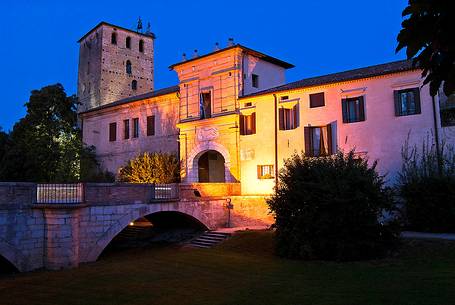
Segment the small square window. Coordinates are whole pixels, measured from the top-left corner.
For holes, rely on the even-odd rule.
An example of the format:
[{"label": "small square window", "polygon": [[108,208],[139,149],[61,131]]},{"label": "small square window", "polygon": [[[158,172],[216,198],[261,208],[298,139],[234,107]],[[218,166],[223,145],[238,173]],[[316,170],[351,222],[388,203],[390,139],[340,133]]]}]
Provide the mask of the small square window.
[{"label": "small square window", "polygon": [[325,106],[324,92],[319,93],[311,94],[309,95],[310,103],[310,108],[313,108]]},{"label": "small square window", "polygon": [[274,165],[258,165],[257,167],[257,171],[258,179],[273,179],[274,177]]},{"label": "small square window", "polygon": [[259,76],[255,74],[252,74],[252,86],[255,88],[259,88]]}]

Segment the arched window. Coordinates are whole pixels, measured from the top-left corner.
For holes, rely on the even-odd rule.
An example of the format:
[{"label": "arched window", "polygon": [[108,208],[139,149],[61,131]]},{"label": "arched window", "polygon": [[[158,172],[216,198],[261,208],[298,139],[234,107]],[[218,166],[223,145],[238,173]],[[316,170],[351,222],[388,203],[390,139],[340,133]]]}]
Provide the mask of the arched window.
[{"label": "arched window", "polygon": [[135,80],[133,80],[131,84],[132,91],[133,90],[137,90],[137,81]]},{"label": "arched window", "polygon": [[131,49],[131,37],[128,36],[126,39],[126,48]]},{"label": "arched window", "polygon": [[127,60],[126,63],[126,73],[128,74],[132,74],[132,66],[130,60]]},{"label": "arched window", "polygon": [[144,52],[144,42],[145,41],[141,40],[139,42],[139,52]]},{"label": "arched window", "polygon": [[111,43],[115,45],[117,44],[117,35],[114,31],[111,35]]}]

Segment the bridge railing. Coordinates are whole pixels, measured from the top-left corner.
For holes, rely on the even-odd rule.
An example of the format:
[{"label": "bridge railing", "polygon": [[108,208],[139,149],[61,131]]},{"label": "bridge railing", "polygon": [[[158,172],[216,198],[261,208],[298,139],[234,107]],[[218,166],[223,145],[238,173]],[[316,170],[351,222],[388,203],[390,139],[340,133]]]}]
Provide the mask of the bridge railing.
[{"label": "bridge railing", "polygon": [[167,200],[178,199],[179,197],[179,184],[175,183],[173,184],[154,184],[153,187],[154,187],[153,198],[152,200]]},{"label": "bridge railing", "polygon": [[73,184],[36,184],[36,198],[35,203],[40,204],[78,204],[84,202],[84,183],[77,183]]}]

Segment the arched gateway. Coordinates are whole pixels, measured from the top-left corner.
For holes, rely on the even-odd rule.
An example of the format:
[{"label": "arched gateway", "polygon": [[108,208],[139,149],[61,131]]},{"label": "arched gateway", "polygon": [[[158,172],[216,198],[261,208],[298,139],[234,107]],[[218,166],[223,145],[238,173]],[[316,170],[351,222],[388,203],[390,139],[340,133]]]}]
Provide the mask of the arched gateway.
[{"label": "arched gateway", "polygon": [[223,156],[219,152],[212,150],[208,150],[199,157],[198,164],[198,174],[199,182],[220,182],[224,183],[226,181],[225,176],[225,161]]}]

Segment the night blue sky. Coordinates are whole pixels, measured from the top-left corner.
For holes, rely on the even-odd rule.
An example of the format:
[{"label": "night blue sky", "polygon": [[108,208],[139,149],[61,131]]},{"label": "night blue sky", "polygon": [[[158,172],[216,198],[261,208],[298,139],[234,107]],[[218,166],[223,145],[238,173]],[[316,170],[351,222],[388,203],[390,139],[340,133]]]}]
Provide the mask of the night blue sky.
[{"label": "night blue sky", "polygon": [[215,41],[225,46],[228,37],[233,37],[236,42],[292,63],[297,66],[287,72],[287,82],[307,77],[325,74],[404,58],[404,53],[395,54],[396,38],[401,22],[401,12],[407,4],[407,0],[343,1],[334,0],[318,1],[247,1],[243,0],[217,1],[93,1],[0,0],[0,36],[2,41],[0,52],[2,72],[0,76],[1,91],[0,126],[7,130],[25,113],[24,104],[28,99],[31,90],[59,82],[63,84],[68,94],[76,94],[77,80],[78,48],[77,40],[101,20],[129,28],[135,28],[138,15],[142,17],[144,24],[151,22],[152,30],[157,36],[155,47],[155,89],[177,84],[175,73],[168,70],[168,66],[180,60],[183,51],[190,55],[195,48],[202,54],[212,51]]}]

